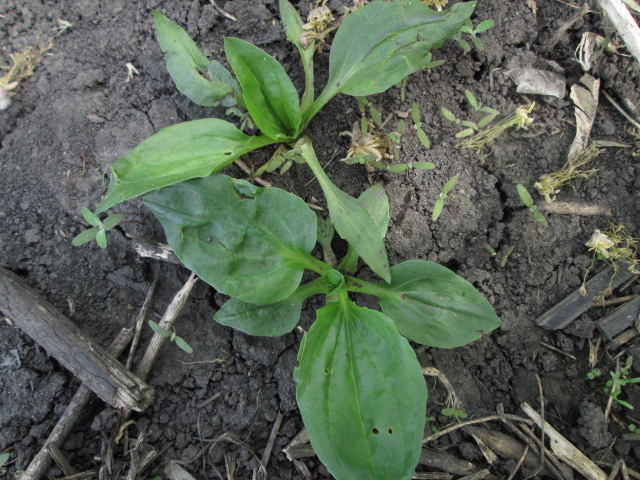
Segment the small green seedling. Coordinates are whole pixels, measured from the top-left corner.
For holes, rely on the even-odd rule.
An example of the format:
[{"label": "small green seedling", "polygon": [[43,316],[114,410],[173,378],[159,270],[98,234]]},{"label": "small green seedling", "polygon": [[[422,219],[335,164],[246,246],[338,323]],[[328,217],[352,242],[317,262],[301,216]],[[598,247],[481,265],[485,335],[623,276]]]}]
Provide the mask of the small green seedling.
[{"label": "small green seedling", "polygon": [[[431,425],[430,428],[432,432],[432,433],[436,434],[440,432],[440,431],[437,426],[433,425]],[[433,416],[427,416],[425,420],[426,423],[433,422],[437,421],[435,420],[437,419]]]},{"label": "small green seedling", "polygon": [[628,356],[624,367],[621,367],[619,373],[611,371],[610,373],[611,379],[606,382],[603,392],[607,395],[613,398],[614,401],[629,409],[634,409],[634,406],[618,397],[622,394],[622,387],[631,384],[640,383],[640,377],[632,378],[628,378],[630,374],[633,360],[633,356]]},{"label": "small green seedling", "polygon": [[439,195],[439,198],[436,200],[432,214],[432,221],[436,221],[440,216],[444,206],[445,199],[449,196],[449,192],[453,189],[458,180],[458,176],[454,176],[444,185]]},{"label": "small green seedling", "polygon": [[417,103],[413,102],[411,108],[411,115],[413,122],[413,128],[419,140],[425,149],[430,149],[430,142],[426,134],[422,128],[423,124],[421,120],[421,115]]},{"label": "small green seedling", "polygon": [[452,418],[456,420],[469,418],[468,417],[468,415],[465,411],[454,406],[455,407],[447,408],[443,408],[440,413],[444,416]]},{"label": "small green seedling", "polygon": [[462,126],[467,127],[455,134],[455,138],[466,138],[483,129],[497,117],[500,113],[499,111],[487,106],[483,106],[481,102],[478,101],[470,90],[465,90],[464,94],[468,102],[475,111],[487,114],[476,123],[471,121],[458,119],[452,112],[444,107],[441,108],[442,115],[448,120]]},{"label": "small green seedling", "polygon": [[4,474],[6,472],[5,468],[8,464],[11,458],[11,453],[9,452],[2,452],[4,453],[0,453],[0,474]]},{"label": "small green seedling", "polygon": [[633,432],[631,433],[636,433],[638,429],[638,427],[634,424],[629,424],[628,427],[629,431]]},{"label": "small green seedling", "polygon": [[152,330],[157,334],[165,338],[168,338],[170,341],[175,343],[178,347],[184,351],[189,354],[193,354],[193,349],[183,338],[178,336],[174,330],[170,331],[166,330],[154,321],[149,320],[148,323]]},{"label": "small green seedling", "polygon": [[538,211],[538,208],[535,204],[531,196],[525,187],[521,184],[517,184],[516,187],[521,200],[526,207],[530,210],[532,214],[534,219],[540,223],[545,227],[548,227],[548,223],[546,219],[543,214]]},{"label": "small green seedling", "polygon": [[467,53],[471,51],[471,45],[461,37],[463,33],[470,35],[472,42],[478,50],[482,51],[484,50],[484,46],[480,39],[476,36],[487,31],[494,26],[494,21],[490,19],[482,21],[474,28],[471,20],[467,19],[456,36],[454,38],[462,49]]},{"label": "small green seedling", "polygon": [[586,376],[589,380],[593,380],[601,376],[602,373],[600,369],[597,368],[587,373]]},{"label": "small green seedling", "polygon": [[73,246],[79,246],[95,240],[98,245],[103,249],[107,247],[107,241],[106,232],[110,230],[123,221],[124,215],[122,214],[110,214],[102,221],[98,216],[85,207],[82,211],[83,218],[93,227],[84,231],[74,238],[72,242]]},{"label": "small green seedling", "polygon": [[496,256],[497,254],[497,253],[494,248],[490,245],[488,244],[484,244],[483,247],[491,256]]},{"label": "small green seedling", "polygon": [[503,268],[504,268],[507,263],[510,256],[513,252],[515,248],[515,245],[512,245],[508,247],[508,248],[500,263],[500,267]]}]

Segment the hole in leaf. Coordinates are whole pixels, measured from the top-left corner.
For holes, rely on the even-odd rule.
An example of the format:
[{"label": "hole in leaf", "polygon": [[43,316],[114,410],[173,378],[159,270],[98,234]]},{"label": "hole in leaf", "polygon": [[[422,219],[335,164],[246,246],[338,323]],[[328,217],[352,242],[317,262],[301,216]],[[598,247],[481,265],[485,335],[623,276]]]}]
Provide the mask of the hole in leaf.
[{"label": "hole in leaf", "polygon": [[226,156],[230,156],[233,155],[233,152],[231,151],[226,151],[222,153]]},{"label": "hole in leaf", "polygon": [[389,428],[388,430],[388,434],[391,435],[393,432],[392,428]]},{"label": "hole in leaf", "polygon": [[325,374],[328,374],[328,369],[325,368],[324,370]]},{"label": "hole in leaf", "polygon": [[379,430],[377,428],[373,428],[371,431],[371,432],[373,435],[377,435],[379,434]]}]

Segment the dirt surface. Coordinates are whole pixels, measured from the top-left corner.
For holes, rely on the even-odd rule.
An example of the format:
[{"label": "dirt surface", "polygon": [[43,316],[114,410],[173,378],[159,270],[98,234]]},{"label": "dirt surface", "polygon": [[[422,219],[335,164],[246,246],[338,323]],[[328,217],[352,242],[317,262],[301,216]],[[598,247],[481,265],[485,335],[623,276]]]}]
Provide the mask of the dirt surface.
[{"label": "dirt surface", "polygon": [[[570,88],[584,74],[573,55],[583,32],[610,33],[613,27],[598,13],[587,14],[562,35],[553,49],[544,49],[546,43],[576,9],[556,0],[517,1],[480,0],[473,22],[494,18],[496,26],[481,36],[486,49],[465,54],[452,40],[434,55],[447,63],[409,78],[404,102],[397,87],[370,99],[384,116],[409,111],[412,102],[417,102],[433,147],[424,149],[414,134],[403,135],[403,161],[430,161],[436,170],[374,176],[390,196],[392,219],[387,244],[392,264],[415,257],[440,262],[472,282],[491,301],[502,320],[501,328],[471,345],[451,351],[417,348],[420,364],[440,369],[451,383],[470,419],[492,414],[501,403],[506,412],[517,413],[523,401],[539,409],[539,377],[548,421],[591,458],[612,463],[621,458],[636,471],[640,460],[640,443],[624,435],[628,424],[640,422],[638,414],[615,403],[606,423],[603,414],[608,398],[601,391],[618,351],[598,350],[598,364],[605,376],[589,381],[589,346],[600,337],[595,322],[610,310],[594,308],[559,332],[537,328],[533,320],[578,288],[593,257],[583,243],[611,220],[638,234],[637,194],[640,189],[640,164],[633,148],[608,148],[592,165],[599,171],[564,188],[557,199],[611,208],[612,217],[544,214],[550,226],[543,228],[520,201],[514,185],[529,181],[535,202],[543,202],[530,184],[562,166],[575,133],[574,109],[567,90],[565,98],[519,94],[506,69],[532,67],[559,73]],[[178,266],[139,258],[124,233],[163,241],[162,228],[137,199],[115,209],[140,215],[110,233],[108,249],[71,247],[71,238],[87,228],[79,212],[83,206],[94,207],[105,190],[108,166],[157,130],[182,121],[224,115],[224,110],[197,107],[175,90],[154,35],[151,11],[157,9],[185,28],[210,58],[223,62],[223,36],[236,36],[256,43],[281,61],[299,87],[303,76],[291,46],[285,42],[275,0],[229,0],[223,6],[237,21],[223,17],[208,1],[0,0],[0,64],[9,65],[9,54],[51,37],[61,18],[74,25],[62,34],[31,77],[18,86],[10,108],[0,113],[0,266],[19,274],[92,337],[106,346],[122,327],[131,325],[154,278],[160,282],[150,310],[160,315],[189,274]],[[166,343],[149,379],[157,393],[155,401],[126,431],[162,453],[162,458],[180,461],[197,478],[214,478],[225,471],[225,457],[235,459],[235,479],[251,478],[279,411],[284,417],[267,470],[270,479],[303,478],[281,451],[302,428],[292,378],[301,331],[278,338],[254,338],[217,324],[211,319],[224,298],[199,281],[179,320],[177,331],[195,348],[192,356]],[[11,449],[10,473],[27,467],[79,385],[75,379],[9,321],[0,322],[0,451]],[[467,88],[484,104],[506,113],[535,100],[532,126],[500,136],[487,156],[456,148],[458,127],[443,118],[439,108],[446,107],[461,119],[478,119],[463,96]],[[95,400],[62,449],[77,471],[100,469],[105,463],[104,439],[113,433],[113,421]],[[338,95],[312,122],[309,132],[322,163],[344,156],[349,140],[340,134],[360,118],[355,99]],[[640,66],[632,58],[605,53],[591,72],[611,95],[640,107]],[[625,119],[601,97],[591,138],[634,145]],[[276,186],[298,193],[308,202],[323,205],[324,200],[307,167],[296,166],[286,175],[265,177]],[[334,160],[326,170],[337,185],[354,196],[370,185],[365,169]],[[447,445],[455,456],[484,462],[472,439],[459,433],[428,446]],[[447,394],[441,384],[430,378],[429,428],[446,426],[452,420],[439,414]],[[460,178],[437,222],[431,222],[432,207],[443,185],[456,174]],[[325,85],[328,53],[316,60],[317,89]],[[330,476],[313,456],[304,460],[314,479]],[[640,387],[628,384],[621,398],[640,407]],[[300,326],[308,330],[319,299],[306,304]],[[490,469],[499,478],[506,478],[516,462],[499,462]],[[118,444],[114,452],[117,468],[126,468],[128,448]],[[632,375],[640,373],[640,352],[637,346],[622,355],[635,357]],[[246,156],[246,163],[265,162],[270,150]],[[144,473],[148,479],[162,471],[159,459]],[[346,2],[332,0],[329,4],[336,14]],[[127,80],[127,62],[140,72]],[[296,6],[306,15],[309,3],[301,0]],[[227,172],[242,177],[242,171],[231,166]],[[491,245],[498,254],[492,257],[483,245]],[[633,285],[623,295],[639,293]],[[49,474],[63,476],[55,466]],[[143,342],[152,334],[145,328]]]}]

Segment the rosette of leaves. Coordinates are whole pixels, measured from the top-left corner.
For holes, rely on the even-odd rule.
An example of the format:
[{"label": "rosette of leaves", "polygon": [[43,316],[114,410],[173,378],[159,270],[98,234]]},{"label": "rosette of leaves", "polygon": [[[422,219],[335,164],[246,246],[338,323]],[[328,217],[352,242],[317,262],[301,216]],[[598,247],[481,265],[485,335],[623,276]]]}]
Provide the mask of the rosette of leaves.
[{"label": "rosette of leaves", "polygon": [[158,12],[154,12],[157,36],[166,60],[167,68],[179,91],[201,106],[223,105],[237,112],[245,108],[260,135],[248,135],[226,120],[213,118],[190,121],[168,127],[147,139],[112,165],[108,192],[98,206],[96,213],[104,212],[115,204],[160,188],[212,174],[247,153],[270,144],[295,142],[315,115],[337,94],[365,96],[383,92],[411,74],[431,64],[431,51],[456,34],[474,11],[476,2],[456,3],[448,11],[436,12],[419,2],[408,0],[383,1],[375,0],[358,9],[343,20],[333,39],[329,57],[329,79],[319,96],[315,99],[313,69],[314,41],[303,44],[304,24],[294,7],[286,0],[280,0],[280,11],[286,37],[299,51],[305,75],[305,88],[301,101],[296,89],[282,65],[273,57],[258,47],[238,38],[225,38],[224,50],[232,72],[215,60],[209,60],[183,29]]},{"label": "rosette of leaves", "polygon": [[[389,268],[383,240],[390,220],[388,199],[382,187],[374,185],[356,199],[337,189],[323,172],[309,141],[304,139],[295,147],[318,178],[328,203],[329,219],[320,221],[301,198],[276,188],[260,188],[218,173],[178,184],[146,195],[145,203],[164,226],[168,242],[179,258],[215,289],[231,297],[215,315],[215,321],[252,335],[277,336],[293,331],[299,320],[305,300],[314,295],[324,295],[327,303],[316,312],[316,321],[303,338],[294,375],[297,385],[296,398],[314,450],[335,479],[410,479],[420,455],[426,412],[427,390],[420,366],[407,339],[432,347],[453,348],[472,342],[499,325],[499,320],[488,301],[467,281],[441,265],[414,259]],[[354,276],[360,258],[383,279],[380,283],[367,282]],[[339,260],[329,249],[335,231],[350,244],[346,256]],[[354,293],[371,295],[379,299],[381,311],[361,307],[349,297]],[[329,264],[310,255],[319,240]],[[316,277],[302,282],[305,269]]]}]

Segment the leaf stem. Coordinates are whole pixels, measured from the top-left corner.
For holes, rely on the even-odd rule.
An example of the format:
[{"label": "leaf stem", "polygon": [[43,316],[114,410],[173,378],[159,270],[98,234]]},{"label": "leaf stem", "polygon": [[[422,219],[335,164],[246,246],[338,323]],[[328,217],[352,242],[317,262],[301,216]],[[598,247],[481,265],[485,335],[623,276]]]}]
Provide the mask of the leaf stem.
[{"label": "leaf stem", "polygon": [[380,285],[363,280],[350,276],[346,276],[345,278],[346,286],[346,290],[354,292],[363,293],[379,297],[380,298],[391,297],[396,295],[388,289],[380,286]]},{"label": "leaf stem", "polygon": [[313,104],[315,95],[314,86],[314,71],[313,58],[315,46],[315,43],[311,43],[306,51],[300,44],[296,44],[300,53],[305,76],[305,89],[302,98],[300,108],[302,114]]}]

